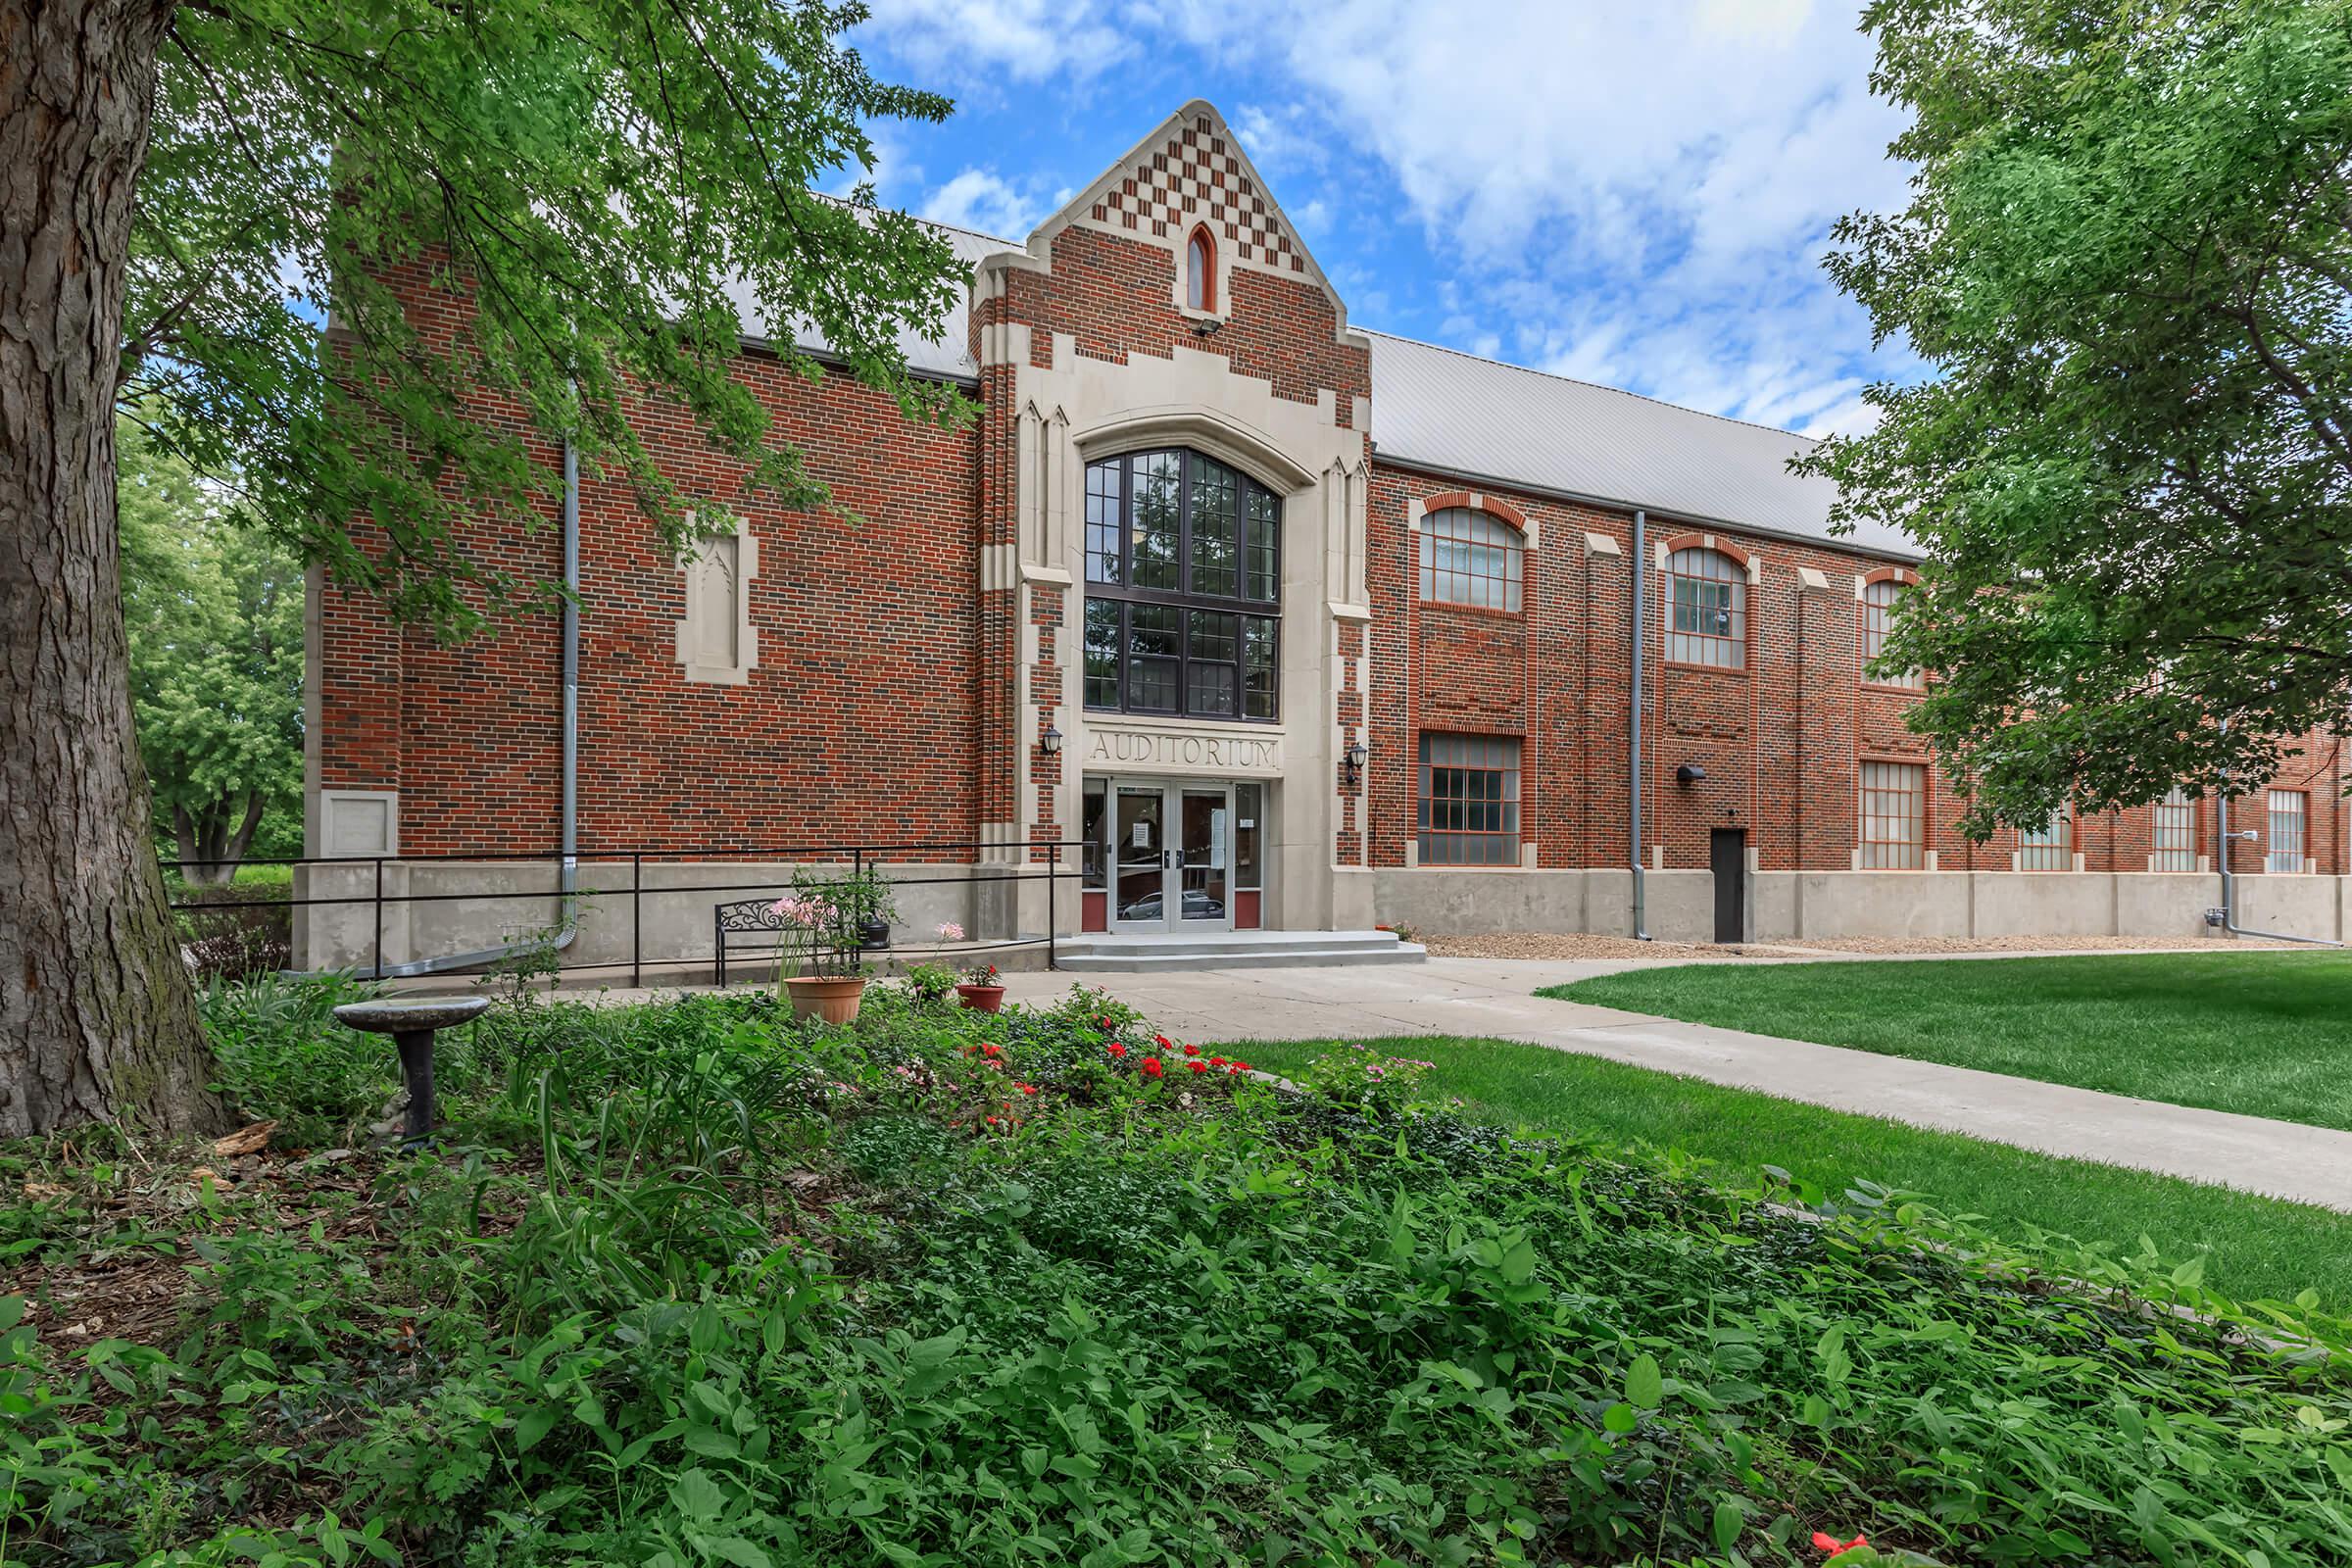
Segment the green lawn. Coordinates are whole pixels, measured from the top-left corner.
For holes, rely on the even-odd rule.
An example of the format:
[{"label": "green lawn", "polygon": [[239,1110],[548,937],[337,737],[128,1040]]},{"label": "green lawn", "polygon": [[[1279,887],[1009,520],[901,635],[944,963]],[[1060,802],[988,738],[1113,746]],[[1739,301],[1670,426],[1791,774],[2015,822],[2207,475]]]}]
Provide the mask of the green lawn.
[{"label": "green lawn", "polygon": [[[1759,1181],[1765,1165],[1778,1166],[1807,1188],[1835,1197],[1863,1179],[1925,1195],[1947,1213],[1982,1215],[1986,1228],[2024,1242],[2033,1227],[2131,1250],[2143,1233],[2170,1258],[2208,1250],[2207,1285],[2241,1298],[2291,1298],[2304,1287],[2316,1288],[2332,1310],[2352,1302],[2352,1216],[2095,1163],[2066,1159],[1534,1046],[1479,1039],[1420,1038],[1376,1042],[1389,1054],[1435,1061],[1432,1089],[1464,1098],[1480,1118],[1625,1144],[1644,1142],[1701,1156]],[[1297,1069],[1332,1046],[1319,1042],[1255,1043],[1218,1048],[1279,1072]]]},{"label": "green lawn", "polygon": [[1549,996],[1651,1014],[2167,1102],[2352,1130],[2352,954],[2258,952],[2245,954],[2112,956],[2021,959],[1680,966],[1621,973],[1544,991]]}]

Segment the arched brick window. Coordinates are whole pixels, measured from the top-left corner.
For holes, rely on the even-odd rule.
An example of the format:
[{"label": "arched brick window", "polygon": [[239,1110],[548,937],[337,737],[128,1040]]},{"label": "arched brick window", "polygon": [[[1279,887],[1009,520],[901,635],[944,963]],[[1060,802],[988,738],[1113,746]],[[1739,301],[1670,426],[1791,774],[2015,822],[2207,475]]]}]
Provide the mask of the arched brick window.
[{"label": "arched brick window", "polygon": [[1911,670],[1887,674],[1872,673],[1870,667],[1883,652],[1892,623],[1894,608],[1907,588],[1907,584],[1892,578],[1882,578],[1865,584],[1862,596],[1862,648],[1864,678],[1876,684],[1916,688],[1925,686],[1921,671]]},{"label": "arched brick window", "polygon": [[1186,299],[1189,309],[1212,313],[1217,310],[1216,251],[1205,225],[1193,229],[1187,248]]},{"label": "arched brick window", "polygon": [[1676,550],[1666,560],[1668,621],[1667,657],[1669,661],[1743,669],[1746,639],[1745,607],[1746,572],[1740,564],[1721,552],[1700,547]]},{"label": "arched brick window", "polygon": [[1429,514],[1423,521],[1419,547],[1420,598],[1425,602],[1453,604],[1517,612],[1521,611],[1525,535],[1490,513],[1465,507],[1450,507]]}]

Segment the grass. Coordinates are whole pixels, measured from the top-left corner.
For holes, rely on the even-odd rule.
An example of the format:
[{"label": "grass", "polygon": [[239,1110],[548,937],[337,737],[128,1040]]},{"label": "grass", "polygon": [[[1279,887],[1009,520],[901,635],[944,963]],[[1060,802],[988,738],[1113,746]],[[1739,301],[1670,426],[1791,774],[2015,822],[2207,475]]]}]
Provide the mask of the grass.
[{"label": "grass", "polygon": [[[2207,1254],[2207,1283],[2241,1298],[2290,1298],[2310,1286],[2335,1310],[2352,1301],[2352,1257],[2343,1246],[2348,1217],[2330,1210],[2257,1197],[2169,1177],[2049,1155],[1873,1117],[1851,1114],[1545,1048],[1503,1041],[1440,1037],[1378,1041],[1379,1050],[1437,1063],[1426,1087],[1467,1101],[1468,1113],[1487,1122],[1570,1133],[1610,1144],[1647,1144],[1703,1157],[1754,1182],[1776,1166],[1805,1189],[1834,1197],[1867,1181],[1921,1194],[1948,1213],[1981,1215],[1986,1228],[2023,1241],[2036,1230],[2130,1244],[2145,1234],[2165,1255]],[[1219,1049],[1242,1053],[1256,1066],[1292,1073],[1331,1048],[1328,1042],[1252,1043]]]},{"label": "grass", "polygon": [[1542,995],[1656,1015],[2188,1105],[2352,1130],[2352,954],[2247,954],[2113,956],[2022,959],[1684,966],[1626,972],[1545,990]]}]

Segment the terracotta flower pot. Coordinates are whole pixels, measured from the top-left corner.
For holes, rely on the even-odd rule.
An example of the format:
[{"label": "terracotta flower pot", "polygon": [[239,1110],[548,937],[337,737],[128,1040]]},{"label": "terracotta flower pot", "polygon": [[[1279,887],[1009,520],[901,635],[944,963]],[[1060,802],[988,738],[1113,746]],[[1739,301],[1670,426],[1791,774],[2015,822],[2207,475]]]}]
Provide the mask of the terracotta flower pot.
[{"label": "terracotta flower pot", "polygon": [[785,982],[796,1019],[814,1017],[831,1024],[849,1024],[858,1017],[866,979],[857,976],[789,977]]},{"label": "terracotta flower pot", "polygon": [[985,985],[959,982],[956,988],[963,1007],[994,1013],[999,1010],[1005,991],[1003,985]]}]

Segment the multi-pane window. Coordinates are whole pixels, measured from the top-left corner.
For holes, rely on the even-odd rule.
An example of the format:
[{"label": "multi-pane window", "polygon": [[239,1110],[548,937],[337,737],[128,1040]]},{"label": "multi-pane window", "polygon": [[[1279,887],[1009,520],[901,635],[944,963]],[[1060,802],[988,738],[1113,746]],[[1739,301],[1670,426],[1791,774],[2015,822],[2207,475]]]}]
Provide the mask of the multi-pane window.
[{"label": "multi-pane window", "polygon": [[1914,869],[1924,867],[1927,774],[1924,764],[1866,761],[1861,766],[1859,809],[1859,866],[1863,869]]},{"label": "multi-pane window", "polygon": [[1888,578],[1864,585],[1862,601],[1862,647],[1865,678],[1879,684],[1920,688],[1924,683],[1919,670],[1909,670],[1886,674],[1870,673],[1870,666],[1883,653],[1892,622],[1894,608],[1905,589],[1903,584]]},{"label": "multi-pane window", "polygon": [[2306,838],[2306,796],[2303,792],[2273,790],[2269,792],[2269,828],[2266,871],[2278,874],[2299,874],[2304,870]]},{"label": "multi-pane window", "polygon": [[1520,531],[1486,513],[1464,508],[1446,508],[1431,514],[1423,520],[1419,548],[1420,596],[1423,601],[1455,604],[1515,612],[1521,611],[1524,538]]},{"label": "multi-pane window", "polygon": [[2027,871],[2069,871],[2073,869],[2072,819],[2065,808],[2054,810],[2041,829],[2020,829],[2018,859],[2019,869]]},{"label": "multi-pane window", "polygon": [[1670,555],[1666,566],[1669,612],[1667,656],[1670,661],[1734,668],[1744,668],[1746,574],[1737,562],[1717,551],[1685,548]]},{"label": "multi-pane window", "polygon": [[1085,702],[1089,709],[1272,721],[1277,715],[1281,502],[1273,492],[1232,467],[1197,453],[1171,450],[1131,454],[1088,465],[1086,486]]},{"label": "multi-pane window", "polygon": [[2154,808],[2151,869],[2160,872],[2194,872],[2196,865],[2193,805],[2180,787],[2177,786]]},{"label": "multi-pane window", "polygon": [[1517,739],[1426,733],[1420,739],[1418,808],[1420,865],[1518,865],[1521,858],[1519,829],[1520,745]]}]

